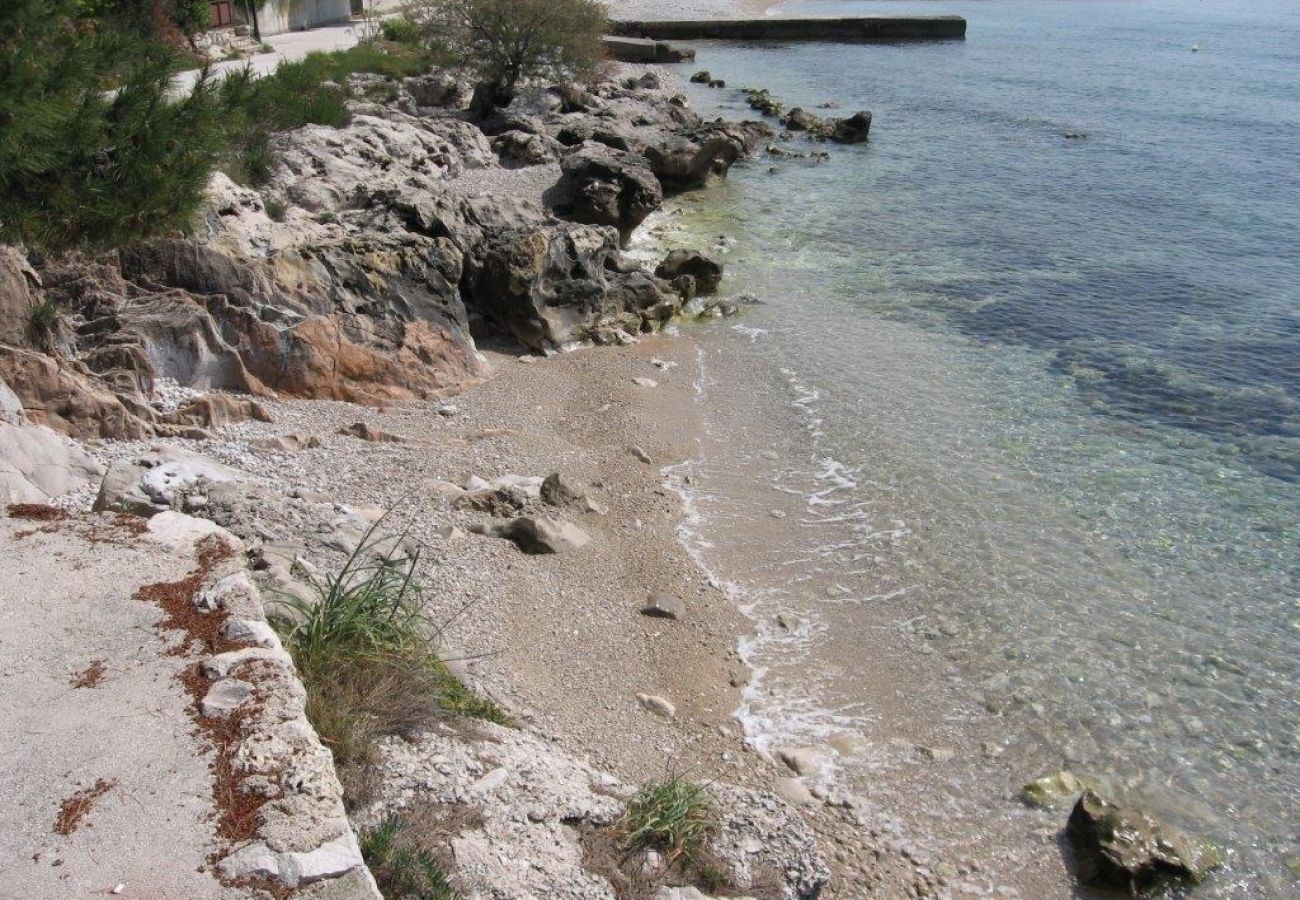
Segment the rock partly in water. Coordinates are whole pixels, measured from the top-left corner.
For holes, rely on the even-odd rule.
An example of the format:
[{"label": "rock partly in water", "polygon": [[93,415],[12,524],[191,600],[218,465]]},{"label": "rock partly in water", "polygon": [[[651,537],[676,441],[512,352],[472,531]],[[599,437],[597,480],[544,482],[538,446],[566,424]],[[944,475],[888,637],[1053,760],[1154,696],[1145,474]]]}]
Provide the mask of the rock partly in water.
[{"label": "rock partly in water", "polygon": [[695,288],[699,294],[710,294],[716,292],[722,280],[723,270],[722,264],[708,255],[692,250],[679,249],[671,251],[668,255],[658,266],[655,271],[657,277],[670,281],[682,276],[689,276],[694,279]]},{"label": "rock partly in water", "polygon": [[867,111],[861,111],[849,117],[831,120],[830,139],[838,143],[853,144],[867,142],[872,122],[872,114]]},{"label": "rock partly in water", "polygon": [[1124,890],[1135,896],[1162,890],[1171,882],[1201,883],[1209,871],[1225,861],[1220,850],[1189,836],[1143,812],[1114,803],[1089,790],[1083,793],[1070,815],[1067,831],[1075,856],[1079,877],[1084,883]]}]

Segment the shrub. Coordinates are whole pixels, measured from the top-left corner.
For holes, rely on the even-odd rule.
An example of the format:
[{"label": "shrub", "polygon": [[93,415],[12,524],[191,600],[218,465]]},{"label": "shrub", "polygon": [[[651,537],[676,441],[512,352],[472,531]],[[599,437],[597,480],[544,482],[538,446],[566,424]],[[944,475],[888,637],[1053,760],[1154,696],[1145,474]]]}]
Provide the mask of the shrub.
[{"label": "shrub", "polygon": [[366,535],[340,572],[317,585],[317,596],[310,601],[295,597],[284,598],[287,613],[273,618],[307,688],[309,718],[340,764],[370,762],[377,737],[413,730],[438,715],[457,714],[508,724],[510,718],[495,704],[474,694],[453,676],[436,654],[437,629],[424,612],[423,592],[415,576],[419,555],[403,556],[400,550],[403,536],[379,537],[377,523]]},{"label": "shrub", "polygon": [[377,826],[361,835],[360,846],[364,858],[385,897],[421,900],[455,900],[457,895],[445,870],[432,853],[409,838],[407,824],[397,816],[390,816]]},{"label": "shrub", "polygon": [[384,40],[400,44],[413,45],[419,44],[421,40],[421,32],[418,25],[403,15],[385,19],[381,22],[381,34]]},{"label": "shrub", "polygon": [[29,317],[29,329],[32,337],[39,346],[48,342],[57,329],[59,316],[58,309],[54,302],[48,298],[32,307]]},{"label": "shrub", "polygon": [[192,94],[174,102],[168,100],[176,54],[146,32],[83,18],[81,6],[72,0],[8,0],[0,5],[0,240],[47,250],[108,247],[187,226],[200,202],[210,173],[222,149],[221,117],[212,82],[204,72]]},{"label": "shrub", "polygon": [[665,853],[666,864],[671,865],[679,859],[693,860],[704,851],[707,840],[716,830],[716,820],[704,787],[679,777],[674,777],[664,781],[651,781],[642,786],[630,800],[621,824],[627,835],[626,844],[629,849],[653,848]]},{"label": "shrub", "polygon": [[456,63],[472,72],[480,83],[480,106],[504,106],[512,100],[521,81],[533,78],[565,78],[587,75],[599,66],[602,55],[601,38],[606,26],[606,7],[597,0],[415,0],[406,13],[431,41],[446,48]]}]

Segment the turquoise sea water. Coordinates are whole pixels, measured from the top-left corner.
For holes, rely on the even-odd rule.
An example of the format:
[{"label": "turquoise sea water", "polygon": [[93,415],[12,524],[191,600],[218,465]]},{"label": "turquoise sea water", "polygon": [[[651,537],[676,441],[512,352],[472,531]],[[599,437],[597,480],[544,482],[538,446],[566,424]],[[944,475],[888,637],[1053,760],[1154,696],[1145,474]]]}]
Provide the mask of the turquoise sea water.
[{"label": "turquoise sea water", "polygon": [[[703,407],[713,426],[696,467],[696,549],[753,611],[761,633],[749,650],[767,676],[743,710],[756,736],[811,742],[848,726],[871,738],[888,731],[854,672],[870,670],[867,627],[916,644],[977,714],[997,716],[1026,778],[1062,764],[1111,779],[1119,791],[1232,848],[1232,867],[1204,890],[1207,896],[1295,896],[1287,862],[1300,856],[1300,133],[1300,21],[1294,2],[1065,0],[892,3],[809,0],[783,6],[781,13],[959,12],[970,21],[967,41],[916,45],[700,46],[699,65],[728,80],[727,90],[691,89],[697,109],[749,117],[739,87],[764,86],[789,105],[869,108],[876,116],[869,146],[833,149],[826,163],[760,158],[661,222],[667,242],[721,248],[729,268],[725,290],[758,296],[738,328],[726,323],[702,332]],[[743,524],[773,505],[791,509],[785,536],[747,547]],[[761,625],[774,610],[795,610],[813,625],[791,642]],[[793,675],[821,656],[834,674],[812,681]]]}]

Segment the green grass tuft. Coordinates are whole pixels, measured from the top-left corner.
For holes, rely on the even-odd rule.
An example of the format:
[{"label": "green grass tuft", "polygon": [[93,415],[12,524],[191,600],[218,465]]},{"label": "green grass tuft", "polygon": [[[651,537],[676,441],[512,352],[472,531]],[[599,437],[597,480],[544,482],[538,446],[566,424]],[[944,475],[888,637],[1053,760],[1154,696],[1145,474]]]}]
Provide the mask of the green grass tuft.
[{"label": "green grass tuft", "polygon": [[691,861],[699,857],[705,849],[708,839],[717,829],[716,818],[704,787],[679,777],[674,777],[664,781],[654,781],[644,784],[629,801],[621,826],[627,835],[625,842],[628,849],[655,849],[665,854],[666,862],[670,865],[679,860]]},{"label": "green grass tuft", "polygon": [[285,610],[272,618],[306,685],[308,717],[340,765],[372,762],[374,742],[381,736],[413,731],[439,715],[470,716],[509,726],[510,718],[497,704],[472,692],[453,675],[437,654],[437,629],[425,613],[423,591],[415,576],[419,554],[403,555],[404,535],[379,536],[379,522],[372,526],[338,575],[326,577],[311,600],[290,596],[283,598]]},{"label": "green grass tuft", "polygon": [[404,838],[406,823],[396,816],[390,816],[377,826],[361,836],[360,845],[363,856],[384,896],[404,900],[456,900],[457,894],[446,871],[428,850]]}]

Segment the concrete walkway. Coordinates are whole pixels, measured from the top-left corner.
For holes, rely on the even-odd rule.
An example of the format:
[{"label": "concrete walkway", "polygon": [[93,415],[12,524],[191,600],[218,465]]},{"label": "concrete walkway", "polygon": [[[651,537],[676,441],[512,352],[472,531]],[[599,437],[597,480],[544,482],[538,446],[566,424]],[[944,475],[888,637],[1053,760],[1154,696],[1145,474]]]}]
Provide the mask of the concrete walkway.
[{"label": "concrete walkway", "polygon": [[195,562],[148,541],[103,516],[49,523],[0,518],[0,796],[0,899],[57,900],[108,896],[121,883],[116,896],[154,900],[223,900],[248,894],[221,886],[206,864],[216,846],[210,753],[197,743],[187,695],[177,676],[193,660],[168,653],[176,639],[156,631],[163,610],[132,596],[141,585],[184,578]]},{"label": "concrete walkway", "polygon": [[[322,26],[302,31],[287,32],[265,38],[263,42],[274,48],[272,52],[260,53],[245,59],[219,62],[211,66],[213,73],[220,74],[250,66],[256,74],[263,75],[274,70],[281,62],[301,59],[311,52],[347,49],[357,44],[365,33],[366,24],[361,22],[351,22],[334,25]],[[174,83],[177,94],[189,91],[197,81],[200,70],[189,70],[177,74]]]}]

